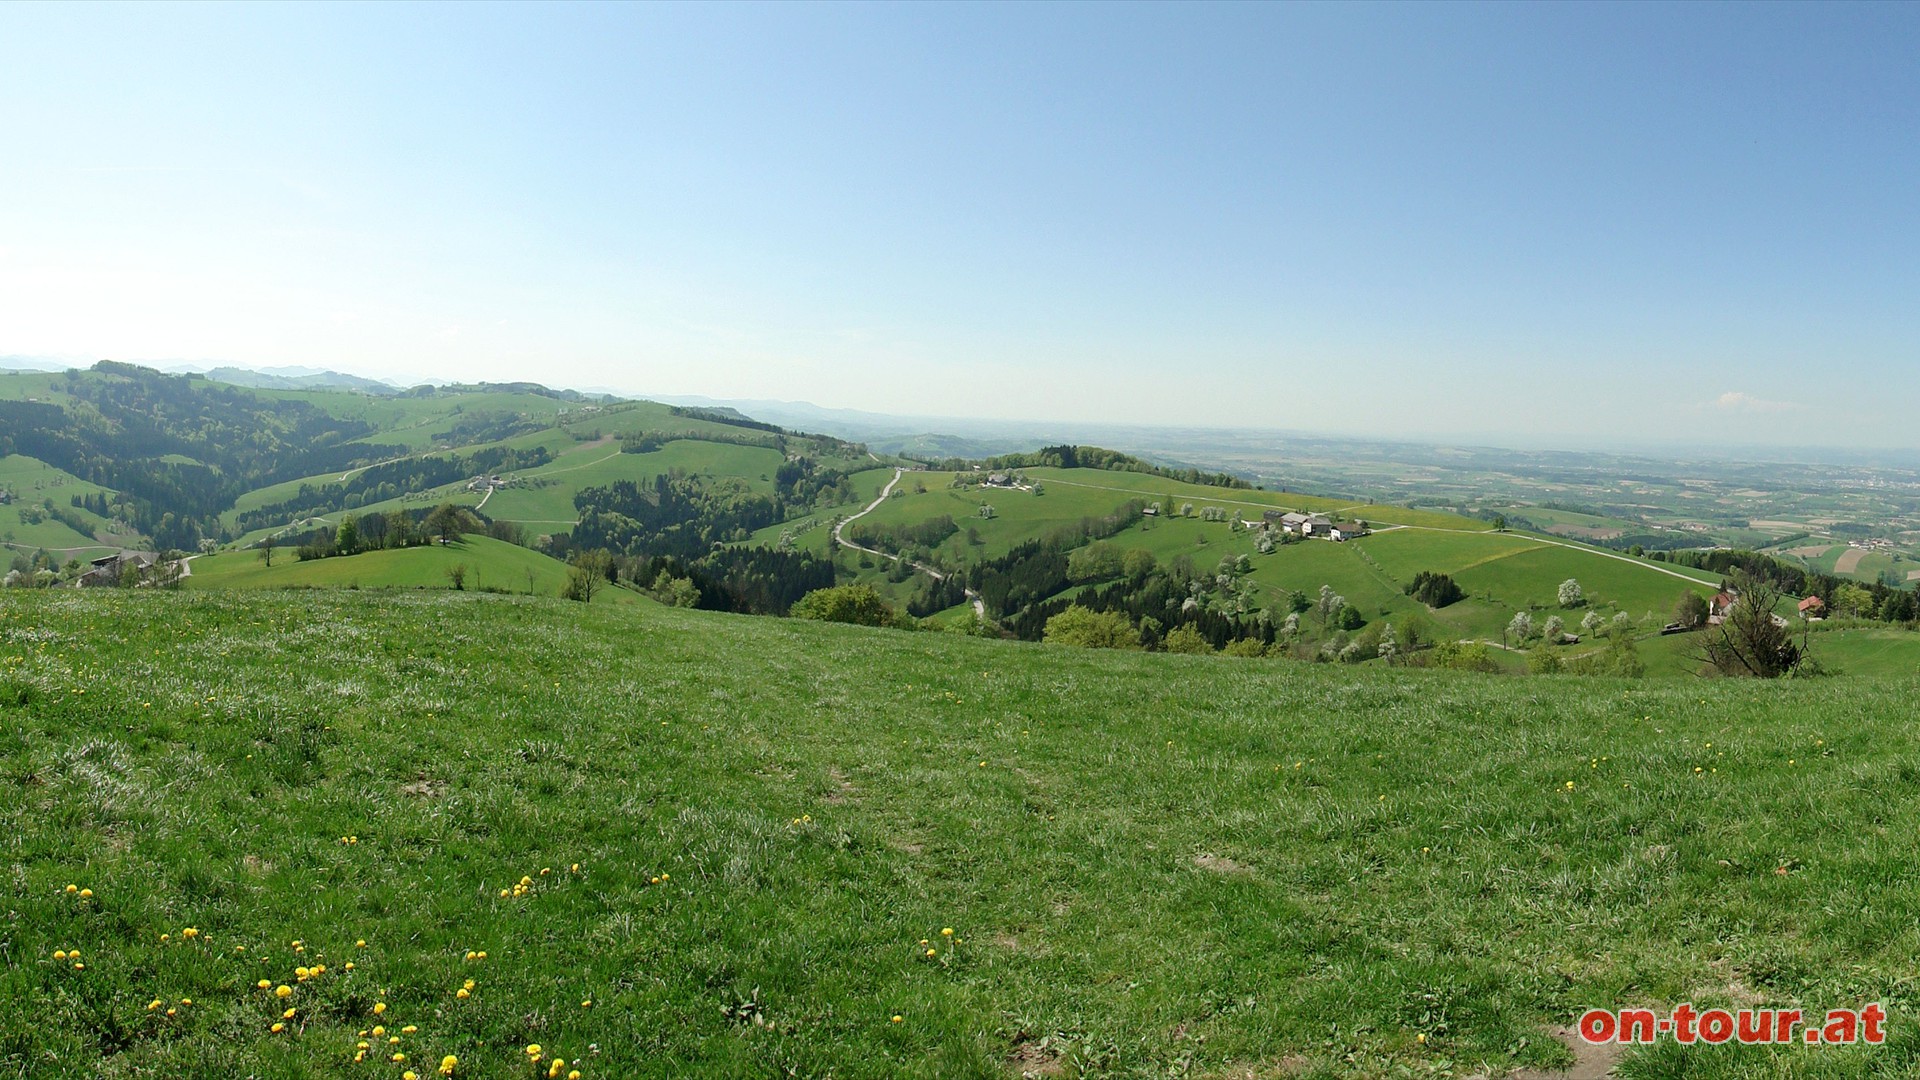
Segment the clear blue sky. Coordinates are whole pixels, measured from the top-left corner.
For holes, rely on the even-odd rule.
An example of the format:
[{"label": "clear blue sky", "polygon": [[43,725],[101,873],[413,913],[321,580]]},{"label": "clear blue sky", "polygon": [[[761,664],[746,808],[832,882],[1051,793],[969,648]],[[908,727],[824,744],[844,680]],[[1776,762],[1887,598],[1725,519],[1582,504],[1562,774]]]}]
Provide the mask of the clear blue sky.
[{"label": "clear blue sky", "polygon": [[327,367],[382,376],[515,379],[646,392],[797,399],[880,411],[1585,441],[1683,436],[1920,446],[1920,5],[743,5],[0,6],[0,354]]}]

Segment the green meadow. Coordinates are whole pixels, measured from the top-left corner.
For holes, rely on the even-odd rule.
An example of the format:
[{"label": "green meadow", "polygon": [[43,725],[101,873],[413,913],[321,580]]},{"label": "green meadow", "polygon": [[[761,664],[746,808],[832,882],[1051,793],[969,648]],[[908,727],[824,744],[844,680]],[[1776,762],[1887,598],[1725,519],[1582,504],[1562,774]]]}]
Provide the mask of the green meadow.
[{"label": "green meadow", "polygon": [[[70,506],[73,495],[92,494],[107,490],[30,456],[14,454],[0,457],[0,489],[12,493],[13,501],[0,507],[0,539],[16,551],[44,548],[59,555],[93,555],[112,551],[93,535],[84,534],[46,514],[40,507],[48,499],[63,511],[93,524],[95,532],[106,534],[113,524],[90,512]],[[126,546],[138,546],[141,537],[130,532],[115,536]],[[30,523],[27,516],[39,519]]]},{"label": "green meadow", "polygon": [[1919,750],[1907,721],[1916,678],[1753,682],[1532,678],[1093,651],[665,609],[438,591],[8,592],[0,617],[0,813],[9,870],[0,980],[0,1070],[30,1077],[428,1077],[534,1077],[667,1077],[1461,1077],[1571,1061],[1553,1034],[1589,1006],[1888,1006],[1893,1040],[1882,1048],[1664,1048],[1620,1060],[1623,1078],[1905,1078],[1920,1070],[1913,957],[1920,951]]},{"label": "green meadow", "polygon": [[[452,589],[451,570],[462,568],[464,590],[557,595],[566,578],[566,565],[546,555],[481,535],[469,535],[453,544],[367,551],[358,554],[302,561],[286,548],[277,552],[272,566],[267,566],[256,549],[194,557],[184,587],[195,590],[306,588],[383,589]],[[633,594],[607,588],[595,598],[603,603],[632,598]]]}]

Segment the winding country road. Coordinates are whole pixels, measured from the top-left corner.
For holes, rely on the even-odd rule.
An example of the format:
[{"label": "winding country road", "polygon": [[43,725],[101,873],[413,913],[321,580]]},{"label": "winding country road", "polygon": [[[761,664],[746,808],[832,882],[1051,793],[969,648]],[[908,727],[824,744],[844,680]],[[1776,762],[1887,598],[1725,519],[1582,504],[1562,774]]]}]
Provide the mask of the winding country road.
[{"label": "winding country road", "polygon": [[[901,557],[848,541],[843,535],[844,528],[849,524],[873,511],[888,499],[904,474],[905,470],[896,466],[893,478],[887,483],[874,500],[858,512],[843,519],[834,526],[832,535],[836,542],[848,548],[898,562]],[[938,581],[944,582],[948,575],[922,563],[908,560],[908,565]],[[983,601],[977,593],[970,589],[964,589],[965,595],[971,603],[977,617],[983,619],[986,615]]]}]

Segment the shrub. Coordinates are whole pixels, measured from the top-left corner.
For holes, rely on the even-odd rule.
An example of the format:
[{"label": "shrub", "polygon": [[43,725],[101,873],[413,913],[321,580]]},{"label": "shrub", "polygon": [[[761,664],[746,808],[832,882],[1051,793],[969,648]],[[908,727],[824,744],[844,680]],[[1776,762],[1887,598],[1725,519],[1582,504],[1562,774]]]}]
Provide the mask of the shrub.
[{"label": "shrub", "polygon": [[1073,605],[1046,620],[1042,639],[1047,642],[1091,648],[1109,648],[1128,649],[1139,648],[1139,635],[1125,615],[1118,612],[1095,612],[1078,605]]},{"label": "shrub", "polygon": [[1178,627],[1165,637],[1163,647],[1168,653],[1195,654],[1210,654],[1214,651],[1212,646],[1194,625],[1189,624]]},{"label": "shrub", "polygon": [[912,622],[896,612],[871,585],[847,585],[814,590],[795,602],[789,613],[794,618],[859,625],[908,629],[913,627]]},{"label": "shrub", "polygon": [[1453,642],[1439,642],[1432,651],[1432,662],[1434,666],[1462,670],[1496,673],[1500,670],[1487,645],[1480,642],[1463,643]]}]

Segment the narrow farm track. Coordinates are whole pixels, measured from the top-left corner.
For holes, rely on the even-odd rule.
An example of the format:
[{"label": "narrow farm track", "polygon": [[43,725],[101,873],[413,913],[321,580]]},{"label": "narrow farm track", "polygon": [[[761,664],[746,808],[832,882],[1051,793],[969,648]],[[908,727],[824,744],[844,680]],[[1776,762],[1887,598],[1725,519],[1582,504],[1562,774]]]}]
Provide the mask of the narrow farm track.
[{"label": "narrow farm track", "polygon": [[[844,538],[843,529],[849,524],[873,511],[887,500],[906,471],[896,466],[894,475],[872,502],[858,512],[840,521],[833,527],[833,538],[838,544],[872,555],[898,562],[901,557],[853,543]],[[942,582],[946,580],[947,574],[921,563],[908,561],[912,568]],[[979,595],[970,589],[966,589],[965,594],[971,603],[977,617],[985,619],[984,604]]]}]

